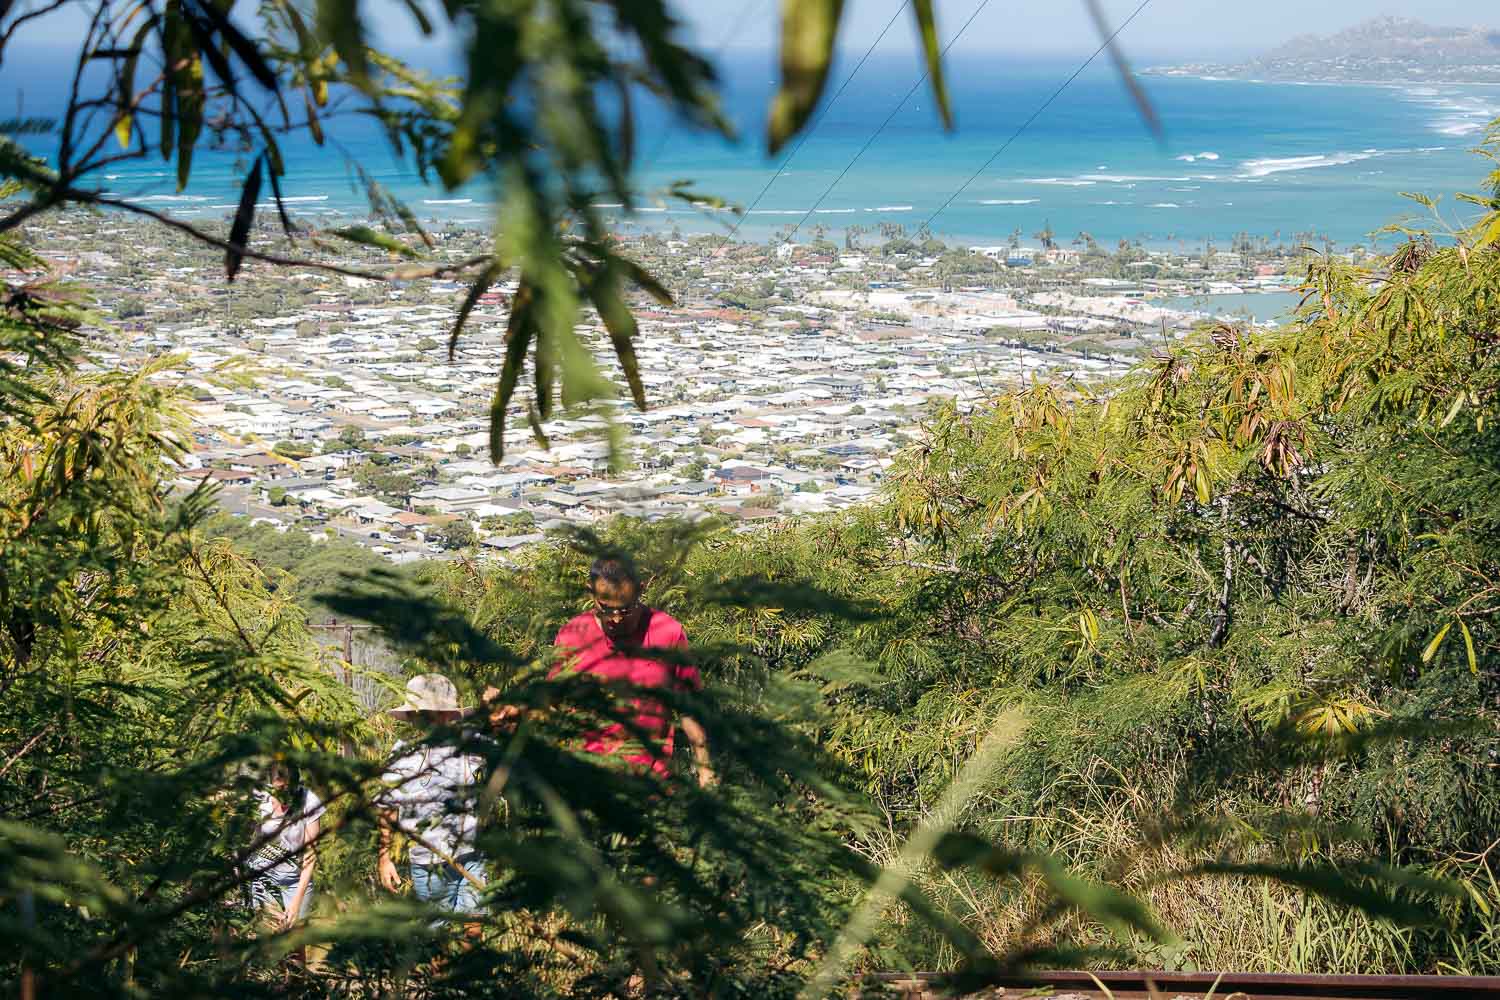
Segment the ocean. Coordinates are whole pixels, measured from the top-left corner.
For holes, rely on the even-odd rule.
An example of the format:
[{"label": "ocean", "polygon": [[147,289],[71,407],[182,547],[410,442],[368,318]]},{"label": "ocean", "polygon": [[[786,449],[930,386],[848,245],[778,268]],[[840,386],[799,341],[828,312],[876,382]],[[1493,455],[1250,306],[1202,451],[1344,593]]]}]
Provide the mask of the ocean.
[{"label": "ocean", "polygon": [[[1025,245],[1047,224],[1065,247],[1084,231],[1108,247],[1125,238],[1155,247],[1194,249],[1211,240],[1222,247],[1240,232],[1292,244],[1296,233],[1316,233],[1343,246],[1368,241],[1373,230],[1426,212],[1398,194],[1407,190],[1437,196],[1446,225],[1472,218],[1473,208],[1454,202],[1454,191],[1478,191],[1488,163],[1471,152],[1490,120],[1500,116],[1500,86],[1412,83],[1400,86],[1286,84],[1179,77],[1142,77],[1166,133],[1159,144],[1145,129],[1117,78],[1106,65],[1088,69],[984,171],[979,170],[1076,67],[1076,63],[963,58],[948,65],[958,128],[942,131],[925,84],[895,111],[922,71],[914,52],[873,56],[800,147],[795,142],[775,161],[764,154],[763,119],[775,72],[769,55],[723,60],[727,110],[743,131],[736,144],[673,125],[652,105],[637,115],[639,212],[607,209],[622,230],[730,231],[734,217],[663,200],[653,192],[676,180],[692,179],[697,190],[752,208],[739,227],[740,237],[759,240],[797,225],[799,240],[824,232],[837,240],[847,227],[900,223],[911,233],[926,222],[940,238],[967,244],[998,244],[1017,231]],[[496,192],[484,181],[454,192],[422,185],[368,125],[338,124],[328,148],[298,137],[285,145],[291,175],[282,184],[292,208],[314,225],[365,213],[365,201],[339,150],[355,159],[432,224],[484,225],[492,221]],[[244,160],[228,152],[200,154],[190,189],[178,194],[162,160],[120,165],[98,180],[99,185],[193,219],[232,213]],[[16,107],[15,78],[0,81],[0,99]],[[830,96],[853,65],[851,58],[833,72]],[[32,101],[26,113],[46,112]]]}]

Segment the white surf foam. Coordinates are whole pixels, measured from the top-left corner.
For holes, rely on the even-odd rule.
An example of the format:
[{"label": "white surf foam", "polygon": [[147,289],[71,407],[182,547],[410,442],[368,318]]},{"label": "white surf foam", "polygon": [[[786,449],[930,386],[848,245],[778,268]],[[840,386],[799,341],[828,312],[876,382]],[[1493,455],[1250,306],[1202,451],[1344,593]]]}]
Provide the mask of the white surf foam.
[{"label": "white surf foam", "polygon": [[1242,176],[1252,178],[1261,178],[1277,173],[1344,165],[1367,159],[1381,154],[1380,150],[1367,150],[1359,152],[1345,152],[1276,158],[1261,158],[1244,161],[1242,165]]},{"label": "white surf foam", "polygon": [[1425,106],[1434,110],[1437,114],[1427,122],[1427,128],[1439,134],[1458,137],[1471,135],[1483,131],[1491,121],[1500,115],[1500,104],[1496,104],[1489,96],[1450,90],[1442,91],[1432,88],[1412,88],[1404,91],[1403,96],[1408,102]]},{"label": "white surf foam", "polygon": [[978,203],[984,205],[1000,206],[1007,205],[1024,205],[1037,203],[1041,200],[1037,198],[1031,198],[1027,199],[982,199]]},{"label": "white surf foam", "polygon": [[1027,183],[1062,186],[1087,186],[1095,184],[1096,180],[1070,178],[1051,177],[1047,178],[1030,178],[1022,179],[1021,183]]},{"label": "white surf foam", "polygon": [[1220,159],[1220,154],[1216,152],[1208,151],[1192,154],[1185,154],[1175,157],[1176,160],[1191,163],[1202,160],[1214,161]]},{"label": "white surf foam", "polygon": [[1174,176],[1152,175],[1104,174],[1091,174],[1082,176],[1079,180],[1100,181],[1124,184],[1132,184],[1140,182],[1186,182],[1194,178],[1187,175]]},{"label": "white surf foam", "polygon": [[[473,199],[467,198],[460,198],[456,199],[423,199],[422,204],[429,205],[465,205],[472,204]],[[599,208],[605,206],[595,206]]]},{"label": "white surf foam", "polygon": [[1148,207],[1162,209],[1175,209],[1182,208],[1180,204],[1173,202],[1159,202],[1150,204]]}]

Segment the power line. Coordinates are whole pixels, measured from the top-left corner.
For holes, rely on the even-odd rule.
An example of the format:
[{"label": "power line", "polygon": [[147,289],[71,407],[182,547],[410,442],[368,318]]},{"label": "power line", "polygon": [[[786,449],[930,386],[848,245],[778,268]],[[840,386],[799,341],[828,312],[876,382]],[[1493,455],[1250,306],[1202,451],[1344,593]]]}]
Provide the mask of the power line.
[{"label": "power line", "polygon": [[[925,70],[898,104],[865,143],[835,179],[793,228],[787,238],[793,237],[800,228],[837,186],[886,128],[920,86],[928,79],[930,70]],[[940,55],[945,56],[948,51],[961,37],[977,17],[988,5],[991,0],[981,0],[971,15],[944,47]]]},{"label": "power line", "polygon": [[1021,136],[1092,62],[1113,43],[1114,39],[1148,6],[1151,0],[1142,0],[1138,7],[1103,42],[1022,124],[988,160],[977,170],[935,211],[927,218],[923,225],[929,228],[934,219],[943,212]]},{"label": "power line", "polygon": [[760,203],[769,190],[815,131],[884,38],[897,19],[910,6],[910,0],[903,0],[890,19],[846,78],[833,97],[821,110],[811,126],[804,130],[796,145],[786,157],[752,202],[738,218],[730,236],[734,237],[747,217]]}]

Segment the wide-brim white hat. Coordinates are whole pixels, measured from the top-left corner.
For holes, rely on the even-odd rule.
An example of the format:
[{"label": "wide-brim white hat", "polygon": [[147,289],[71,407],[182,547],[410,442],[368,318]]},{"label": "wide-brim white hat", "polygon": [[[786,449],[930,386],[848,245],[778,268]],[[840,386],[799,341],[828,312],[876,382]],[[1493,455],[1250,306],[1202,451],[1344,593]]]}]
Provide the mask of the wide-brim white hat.
[{"label": "wide-brim white hat", "polygon": [[422,712],[462,712],[456,687],[450,680],[439,674],[424,674],[410,678],[406,685],[405,702],[389,710],[389,714],[402,719]]}]

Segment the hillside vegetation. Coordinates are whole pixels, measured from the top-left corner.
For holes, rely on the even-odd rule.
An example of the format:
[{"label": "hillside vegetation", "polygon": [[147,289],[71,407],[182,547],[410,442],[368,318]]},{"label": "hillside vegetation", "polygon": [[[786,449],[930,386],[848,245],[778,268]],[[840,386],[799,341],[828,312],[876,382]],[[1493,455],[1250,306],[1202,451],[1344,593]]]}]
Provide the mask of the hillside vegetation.
[{"label": "hillside vegetation", "polygon": [[[1493,836],[1500,823],[1495,719],[1500,697],[1500,429],[1496,428],[1500,333],[1500,214],[1455,242],[1413,238],[1372,270],[1313,256],[1297,322],[1271,331],[1218,326],[1143,365],[1115,386],[1030,385],[967,413],[939,411],[901,461],[880,504],[845,516],[805,521],[750,534],[706,530],[687,540],[657,526],[613,524],[605,540],[643,553],[653,573],[646,598],[682,618],[695,642],[738,651],[712,667],[749,704],[783,678],[842,654],[867,665],[860,681],[838,684],[831,715],[804,723],[879,808],[884,821],[857,844],[872,860],[892,861],[901,838],[931,810],[999,715],[1018,706],[1030,723],[952,821],[1009,847],[1051,853],[1082,872],[1140,895],[1179,937],[1165,944],[1056,911],[1034,875],[1007,886],[949,872],[923,874],[922,888],[996,949],[1077,943],[1122,951],[1128,964],[1321,972],[1498,971]],[[575,611],[587,540],[536,552],[518,571],[464,565],[437,573],[438,583],[484,632],[529,656]],[[1371,891],[1390,869],[1449,879],[1439,919],[1414,928],[1344,910],[1322,871],[1335,869]],[[806,594],[831,593],[869,611],[856,620],[785,605],[727,609],[700,596],[753,575]],[[942,941],[889,933],[919,966],[954,958]]]},{"label": "hillside vegetation", "polygon": [[[621,257],[592,206],[598,176],[627,202],[629,154],[616,158],[589,102],[596,89],[643,78],[674,95],[683,113],[720,125],[708,65],[675,45],[672,22],[652,3],[610,5],[634,27],[646,68],[611,63],[590,33],[594,6],[455,6],[443,9],[476,35],[465,100],[365,48],[356,4],[320,4],[319,42],[290,3],[267,3],[278,71],[212,5],[167,5],[160,40],[170,69],[139,93],[125,72],[79,127],[100,128],[99,143],[54,171],[5,146],[0,201],[27,193],[0,228],[0,975],[42,996],[827,996],[858,971],[907,965],[960,969],[976,981],[1030,964],[1493,973],[1500,961],[1493,851],[1500,826],[1500,170],[1472,201],[1487,213],[1472,230],[1406,239],[1374,269],[1311,254],[1298,321],[1273,331],[1220,327],[1175,346],[1112,385],[1032,384],[965,411],[930,413],[879,503],[844,515],[738,534],[715,524],[607,524],[529,551],[518,567],[467,560],[429,567],[418,578],[377,568],[337,575],[311,541],[248,536],[245,551],[215,534],[212,492],[173,488],[189,439],[179,357],[164,356],[137,370],[86,364],[111,333],[71,286],[20,237],[21,222],[72,200],[125,209],[72,185],[108,162],[121,109],[162,86],[185,128],[167,146],[184,184],[203,123],[230,132],[243,98],[225,61],[226,45],[263,95],[299,92],[309,113],[327,101],[328,81],[356,88],[391,131],[458,180],[485,174],[508,183],[496,253],[466,263],[472,300],[518,269],[506,358],[498,375],[493,424],[498,459],[506,409],[523,410],[538,432],[551,414],[613,394],[573,331],[584,301],[607,319],[621,371],[642,392],[624,280],[658,291],[651,277]],[[550,678],[556,626],[585,607],[584,566],[601,552],[632,551],[648,571],[646,599],[683,618],[707,691],[652,694],[710,732],[718,784],[666,780],[576,748],[611,722],[640,729],[627,697],[576,675]],[[481,781],[466,789],[491,877],[466,948],[427,909],[380,888],[375,871],[376,818],[395,741],[461,747],[482,758]],[[328,804],[317,842],[317,904],[307,922],[263,927],[241,897],[260,846],[254,795],[283,764]],[[525,710],[504,724],[484,713],[429,734],[367,712],[363,693],[391,702],[400,680],[330,665],[307,629],[309,612],[363,618],[381,628],[406,674],[441,671],[472,707],[493,686],[497,702]],[[783,87],[770,144],[786,141],[816,107],[836,39],[839,4],[787,4]],[[262,174],[282,168],[266,124],[229,241],[219,240],[230,278],[253,253],[246,240]],[[128,17],[93,19],[82,58],[128,59]],[[929,61],[939,57],[931,3],[912,4]],[[334,236],[391,250],[392,233],[354,226]],[[304,566],[320,580],[288,581],[282,567]],[[531,400],[515,395],[530,358]],[[144,127],[126,116],[122,146]]]}]

